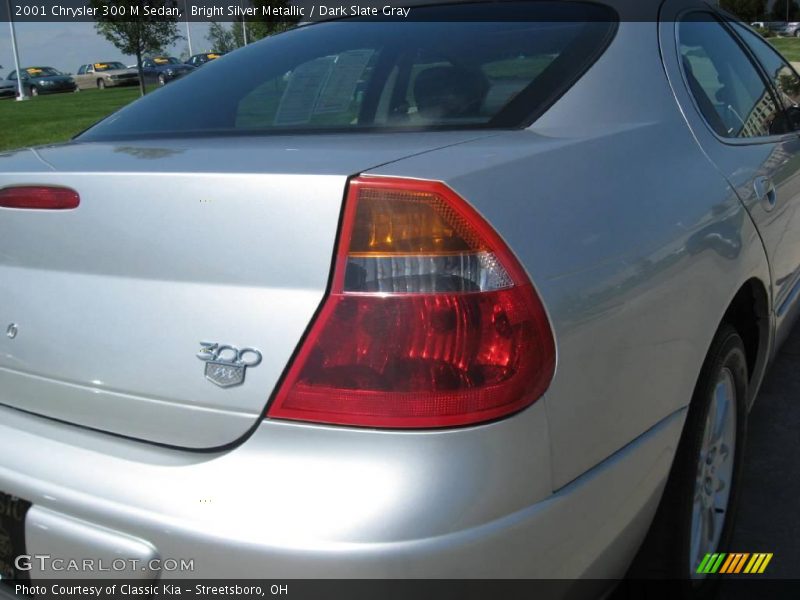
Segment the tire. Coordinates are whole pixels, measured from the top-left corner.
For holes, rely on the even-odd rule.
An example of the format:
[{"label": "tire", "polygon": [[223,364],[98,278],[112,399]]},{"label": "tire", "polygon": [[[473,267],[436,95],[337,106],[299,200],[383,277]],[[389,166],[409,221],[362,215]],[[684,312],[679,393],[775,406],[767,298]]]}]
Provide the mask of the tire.
[{"label": "tire", "polygon": [[[697,568],[706,553],[726,552],[733,530],[742,471],[747,421],[748,368],[743,342],[736,329],[724,323],[716,334],[702,368],[664,493],[649,533],[629,573],[632,578],[656,578],[682,581],[679,592],[685,597],[699,598],[711,596],[718,581],[717,576],[697,574]],[[718,439],[707,435],[712,430],[721,432]],[[712,412],[716,423],[709,429]]]},{"label": "tire", "polygon": [[166,80],[163,74],[159,74],[158,77],[158,82],[159,86],[163,86],[166,85]]},{"label": "tire", "polygon": [[800,28],[794,32],[794,37],[800,37]]},{"label": "tire", "polygon": [[30,94],[32,97],[36,97],[39,96],[39,91],[37,87],[36,86],[32,86],[30,89]]},{"label": "tire", "polygon": [[105,90],[106,89],[106,85],[104,81],[105,80],[100,79],[98,80],[97,81],[97,85],[98,89],[103,90]]}]

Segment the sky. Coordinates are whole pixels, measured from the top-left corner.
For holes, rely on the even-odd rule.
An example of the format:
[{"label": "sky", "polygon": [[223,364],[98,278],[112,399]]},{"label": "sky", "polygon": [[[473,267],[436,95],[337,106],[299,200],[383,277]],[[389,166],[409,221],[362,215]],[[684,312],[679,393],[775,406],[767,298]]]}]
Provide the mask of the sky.
[{"label": "sky", "polygon": [[[47,66],[54,67],[64,72],[76,73],[81,64],[100,61],[119,61],[129,65],[135,63],[135,58],[122,55],[120,51],[97,32],[92,22],[15,22],[21,67],[36,66]],[[3,78],[14,69],[14,63],[9,25],[8,21],[0,21],[0,77]],[[193,54],[210,50],[210,45],[205,38],[208,30],[208,24],[203,22],[190,22]],[[177,56],[187,47],[187,41],[183,38],[169,49],[170,54]],[[186,23],[179,23],[179,32],[186,38]]]}]

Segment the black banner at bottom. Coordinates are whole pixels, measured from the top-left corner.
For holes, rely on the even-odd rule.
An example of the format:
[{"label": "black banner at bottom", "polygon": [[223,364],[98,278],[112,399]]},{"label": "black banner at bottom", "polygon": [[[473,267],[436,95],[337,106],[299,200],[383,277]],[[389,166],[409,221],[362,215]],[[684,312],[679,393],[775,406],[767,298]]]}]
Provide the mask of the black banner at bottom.
[{"label": "black banner at bottom", "polygon": [[[92,598],[101,600],[220,599],[254,600],[266,598],[290,598],[294,600],[397,600],[411,598],[415,600],[477,600],[498,599],[507,600],[607,598],[611,600],[644,600],[660,598],[692,598],[691,585],[683,581],[632,580],[446,580],[442,579],[424,580],[319,580],[278,579],[258,580],[162,580],[154,582],[104,579],[85,580],[66,579],[26,582],[5,580],[0,583],[0,599],[73,600]],[[752,579],[721,578],[717,596],[720,600],[758,597],[776,599],[800,598],[800,580]]]}]

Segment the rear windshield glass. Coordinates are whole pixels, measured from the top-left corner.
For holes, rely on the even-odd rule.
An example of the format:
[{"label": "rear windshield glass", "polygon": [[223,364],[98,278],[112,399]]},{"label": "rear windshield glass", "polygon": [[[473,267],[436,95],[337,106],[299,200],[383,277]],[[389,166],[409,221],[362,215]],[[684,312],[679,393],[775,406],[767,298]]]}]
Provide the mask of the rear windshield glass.
[{"label": "rear windshield glass", "polygon": [[415,21],[393,22],[346,19],[304,26],[244,47],[151,94],[101,122],[78,138],[83,141],[153,136],[251,133],[496,127],[505,128],[523,126],[574,82],[604,49],[616,28],[613,13],[600,5],[569,2],[501,2],[416,8]]}]

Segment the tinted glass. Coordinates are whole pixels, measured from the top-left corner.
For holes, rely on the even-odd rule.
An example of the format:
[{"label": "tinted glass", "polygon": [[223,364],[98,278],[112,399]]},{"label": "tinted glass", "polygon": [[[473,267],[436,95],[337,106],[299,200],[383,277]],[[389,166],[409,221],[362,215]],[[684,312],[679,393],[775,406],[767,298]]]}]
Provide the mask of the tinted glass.
[{"label": "tinted glass", "polygon": [[467,4],[418,9],[417,16],[441,21],[448,17],[469,20],[458,22],[387,22],[347,19],[301,27],[254,44],[207,64],[195,74],[133,104],[88,131],[80,139],[104,139],[153,135],[327,130],[356,131],[364,129],[462,127],[517,127],[575,80],[606,45],[615,28],[612,15],[599,5],[550,2]]},{"label": "tinted glass", "polygon": [[679,40],[683,67],[690,88],[704,117],[719,135],[732,138],[744,138],[765,136],[785,132],[785,120],[766,84],[744,50],[724,26],[705,13],[694,13],[679,24]]},{"label": "tinted glass", "polygon": [[779,99],[785,108],[796,107],[800,101],[800,78],[789,64],[767,41],[757,34],[737,24],[736,28],[770,77],[777,92]]}]

